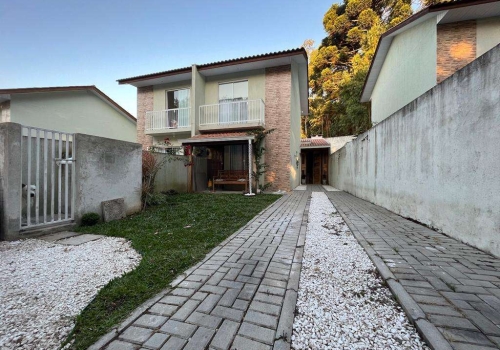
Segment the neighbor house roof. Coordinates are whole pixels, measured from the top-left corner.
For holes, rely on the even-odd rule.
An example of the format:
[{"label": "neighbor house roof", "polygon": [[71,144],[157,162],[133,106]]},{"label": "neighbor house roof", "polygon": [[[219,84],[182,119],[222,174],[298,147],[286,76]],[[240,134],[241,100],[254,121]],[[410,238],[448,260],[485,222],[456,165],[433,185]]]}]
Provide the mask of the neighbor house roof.
[{"label": "neighbor house roof", "polygon": [[500,16],[500,8],[499,4],[500,0],[463,0],[461,1],[450,1],[428,6],[382,34],[379,41],[365,81],[361,97],[361,102],[368,102],[371,98],[372,93],[393,39],[398,35],[423,22],[433,17],[437,17],[436,23],[450,23],[468,20]]},{"label": "neighbor house roof", "polygon": [[254,136],[245,132],[237,131],[239,132],[227,132],[217,133],[199,134],[187,139],[180,140],[181,143],[186,144],[198,143],[217,142],[236,141],[253,140]]},{"label": "neighbor house roof", "polygon": [[19,88],[7,89],[0,89],[0,100],[10,100],[10,95],[17,94],[42,93],[57,92],[85,91],[90,91],[94,94],[126,117],[135,122],[137,122],[136,118],[94,85],[90,85],[86,86],[72,86],[50,87]]},{"label": "neighbor house roof", "polygon": [[[226,60],[203,64],[197,65],[198,70],[205,70],[239,64],[248,63],[293,56],[299,54],[303,55],[307,63],[307,53],[304,48],[296,48],[292,49],[268,53]],[[178,75],[192,72],[192,66],[180,68],[143,75],[116,80],[120,84],[129,84],[140,81],[164,77],[174,75]]]},{"label": "neighbor house roof", "polygon": [[301,149],[314,148],[330,148],[330,143],[323,138],[321,137],[312,137],[314,138],[309,138],[301,139]]}]

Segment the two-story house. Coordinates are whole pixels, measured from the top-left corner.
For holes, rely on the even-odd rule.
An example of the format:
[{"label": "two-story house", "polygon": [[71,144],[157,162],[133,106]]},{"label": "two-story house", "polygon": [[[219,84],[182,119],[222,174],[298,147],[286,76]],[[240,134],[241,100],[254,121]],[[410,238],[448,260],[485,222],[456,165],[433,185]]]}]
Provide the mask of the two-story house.
[{"label": "two-story house", "polygon": [[265,140],[265,161],[268,165],[265,182],[273,182],[272,190],[290,190],[300,184],[300,116],[308,114],[308,91],[307,54],[302,48],[198,65],[118,80],[119,84],[129,84],[137,87],[137,141],[147,148],[167,140],[174,146],[189,145],[196,149],[192,180],[194,191],[206,190],[211,179],[221,170],[247,171],[252,169],[253,163],[250,145],[255,138],[248,131],[259,129],[263,130],[276,129]]},{"label": "two-story house", "polygon": [[381,37],[367,77],[360,102],[371,102],[371,122],[379,123],[462,68],[500,43],[500,0],[463,0],[446,2],[425,8],[386,32]]}]

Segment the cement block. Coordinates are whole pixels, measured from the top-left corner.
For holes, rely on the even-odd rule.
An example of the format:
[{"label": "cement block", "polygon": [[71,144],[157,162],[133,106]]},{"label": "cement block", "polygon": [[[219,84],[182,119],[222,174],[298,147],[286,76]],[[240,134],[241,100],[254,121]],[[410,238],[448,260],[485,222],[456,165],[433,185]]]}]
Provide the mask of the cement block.
[{"label": "cement block", "polygon": [[118,198],[111,200],[104,201],[100,204],[102,205],[103,218],[105,222],[113,221],[122,219],[126,217],[126,214],[124,198]]},{"label": "cement block", "polygon": [[79,245],[92,241],[97,240],[105,236],[100,235],[88,234],[87,234],[81,234],[68,238],[59,240],[56,242],[57,244],[68,245]]}]

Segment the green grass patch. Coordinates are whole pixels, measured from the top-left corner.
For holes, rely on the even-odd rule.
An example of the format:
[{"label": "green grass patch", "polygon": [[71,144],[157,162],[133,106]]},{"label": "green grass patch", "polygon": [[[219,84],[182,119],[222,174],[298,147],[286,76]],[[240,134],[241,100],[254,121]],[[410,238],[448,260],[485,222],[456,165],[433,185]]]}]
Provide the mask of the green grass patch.
[{"label": "green grass patch", "polygon": [[244,225],[258,213],[280,197],[276,195],[260,195],[252,197],[228,194],[221,195],[205,194],[180,194],[166,197],[162,204],[122,220],[89,227],[80,227],[77,231],[125,238],[131,241],[133,248],[142,255],[142,261],[134,271],[112,281],[101,290],[96,297],[82,312],[76,319],[76,325],[68,340],[74,340],[72,349],[86,349],[117,324],[123,320],[138,306],[168,286],[175,277],[204,258],[206,254],[238,229]]}]

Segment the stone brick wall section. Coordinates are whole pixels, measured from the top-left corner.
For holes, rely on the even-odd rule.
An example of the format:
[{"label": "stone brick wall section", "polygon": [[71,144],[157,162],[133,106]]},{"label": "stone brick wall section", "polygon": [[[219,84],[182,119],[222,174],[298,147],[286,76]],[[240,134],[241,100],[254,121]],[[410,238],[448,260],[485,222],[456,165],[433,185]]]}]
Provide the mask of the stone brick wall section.
[{"label": "stone brick wall section", "polygon": [[266,137],[265,145],[266,149],[265,158],[265,162],[269,165],[266,175],[266,182],[273,182],[272,190],[291,190],[290,185],[290,148],[291,126],[291,65],[267,68],[265,81],[265,121],[266,129],[275,129],[275,131]]},{"label": "stone brick wall section", "polygon": [[462,68],[476,58],[476,21],[464,21],[448,24],[438,25],[437,30],[437,84],[450,76],[458,70]]},{"label": "stone brick wall section", "polygon": [[153,86],[146,86],[144,87],[139,87],[137,93],[137,142],[143,145],[143,149],[145,149],[153,144],[153,140],[152,136],[145,135],[145,125],[146,111],[153,111]]}]

